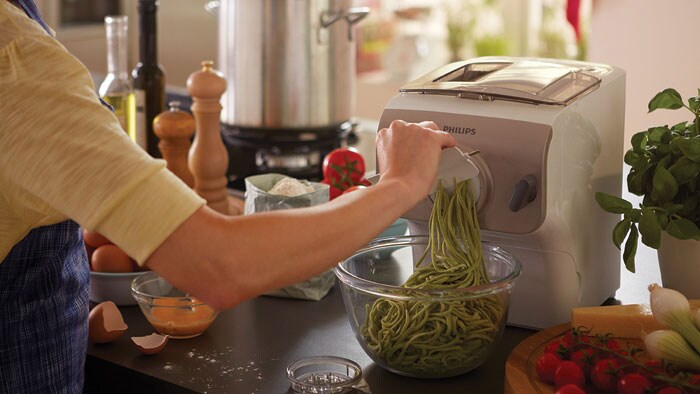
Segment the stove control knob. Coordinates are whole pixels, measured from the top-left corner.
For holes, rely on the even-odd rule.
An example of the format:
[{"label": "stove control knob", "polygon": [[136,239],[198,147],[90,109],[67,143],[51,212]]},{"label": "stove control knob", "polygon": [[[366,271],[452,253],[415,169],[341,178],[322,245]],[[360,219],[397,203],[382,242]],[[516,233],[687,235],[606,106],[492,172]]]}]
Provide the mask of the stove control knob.
[{"label": "stove control knob", "polygon": [[532,175],[527,175],[518,182],[515,187],[509,203],[509,208],[512,212],[516,212],[520,210],[535,199],[537,194],[537,179]]}]

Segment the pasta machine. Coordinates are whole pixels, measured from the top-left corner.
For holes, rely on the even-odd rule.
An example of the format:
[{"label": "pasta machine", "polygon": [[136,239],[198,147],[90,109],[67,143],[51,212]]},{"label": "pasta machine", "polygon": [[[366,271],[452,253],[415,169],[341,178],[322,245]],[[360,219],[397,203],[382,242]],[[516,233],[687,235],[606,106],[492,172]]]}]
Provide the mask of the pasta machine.
[{"label": "pasta machine", "polygon": [[[475,179],[478,190],[477,209],[483,240],[497,244],[514,255],[522,263],[523,273],[511,296],[508,324],[525,327],[542,328],[569,321],[573,307],[600,305],[619,288],[621,254],[611,240],[611,232],[619,217],[605,212],[596,204],[594,194],[598,191],[620,196],[622,187],[625,92],[625,72],[612,66],[584,62],[535,58],[483,57],[443,66],[404,86],[385,106],[378,128],[388,127],[392,120],[399,119],[411,122],[434,121],[441,129],[454,135],[460,149],[478,169]],[[427,234],[427,223],[432,205],[429,197],[405,214],[411,234]]]}]

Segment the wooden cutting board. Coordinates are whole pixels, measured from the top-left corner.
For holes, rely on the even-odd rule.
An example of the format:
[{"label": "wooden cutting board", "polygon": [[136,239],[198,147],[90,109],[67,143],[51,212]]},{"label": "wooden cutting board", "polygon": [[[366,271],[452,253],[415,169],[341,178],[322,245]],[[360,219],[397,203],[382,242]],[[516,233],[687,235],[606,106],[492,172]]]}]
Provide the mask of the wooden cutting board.
[{"label": "wooden cutting board", "polygon": [[543,330],[527,338],[518,345],[511,353],[508,358],[505,369],[505,394],[516,394],[537,393],[548,394],[556,392],[554,386],[541,381],[537,377],[535,366],[537,360],[542,354],[547,343],[558,337],[563,335],[571,328],[570,324],[566,323]]},{"label": "wooden cutting board", "polygon": [[[538,379],[535,367],[538,358],[543,354],[545,346],[553,340],[563,335],[571,329],[571,325],[568,322],[539,332],[527,338],[518,345],[510,354],[507,361],[505,371],[505,385],[504,390],[505,394],[552,394],[556,391],[553,385],[543,382]],[[630,346],[637,347],[643,347],[642,341],[638,339],[620,338],[616,338],[622,347]],[[590,387],[586,387],[586,393],[599,393]]]}]

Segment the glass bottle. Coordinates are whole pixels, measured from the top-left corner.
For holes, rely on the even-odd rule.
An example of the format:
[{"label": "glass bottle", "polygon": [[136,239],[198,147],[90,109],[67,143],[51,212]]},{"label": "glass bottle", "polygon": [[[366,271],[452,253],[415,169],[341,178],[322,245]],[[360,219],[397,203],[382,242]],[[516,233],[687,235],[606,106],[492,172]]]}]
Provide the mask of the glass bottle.
[{"label": "glass bottle", "polygon": [[140,145],[143,143],[148,153],[154,157],[162,157],[158,147],[158,139],[153,130],[153,120],[165,107],[165,75],[157,59],[157,35],[156,14],[158,6],[158,0],[139,0],[138,4],[139,20],[139,45],[140,61],[132,71],[132,75],[136,101],[136,131],[137,141]]},{"label": "glass bottle", "polygon": [[107,42],[107,75],[98,90],[99,96],[114,108],[114,113],[122,127],[132,140],[136,141],[135,126],[135,103],[134,92],[128,75],[127,62],[127,40],[128,18],[124,14],[104,17]]}]

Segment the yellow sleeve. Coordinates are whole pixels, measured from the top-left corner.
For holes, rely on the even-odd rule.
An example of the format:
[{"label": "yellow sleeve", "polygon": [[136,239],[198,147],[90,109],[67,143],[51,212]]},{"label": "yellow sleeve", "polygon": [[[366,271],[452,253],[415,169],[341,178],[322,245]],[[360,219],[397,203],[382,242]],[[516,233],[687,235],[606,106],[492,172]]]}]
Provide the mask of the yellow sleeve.
[{"label": "yellow sleeve", "polygon": [[205,202],[167,169],[164,161],[153,159],[129,139],[114,115],[99,102],[90,75],[83,65],[51,37],[19,36],[0,50],[0,179],[3,187],[19,189],[22,193],[1,192],[6,199],[18,194],[33,196],[22,201],[9,201],[10,206],[20,206],[24,209],[44,209],[48,206],[81,224],[85,228],[100,232],[142,264],[159,245],[186,219]]}]

